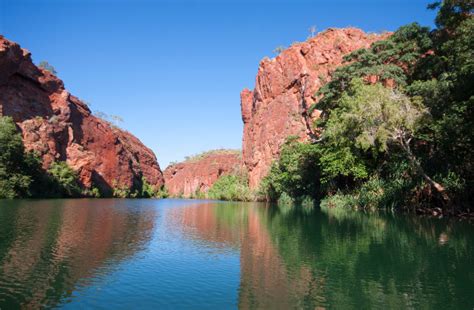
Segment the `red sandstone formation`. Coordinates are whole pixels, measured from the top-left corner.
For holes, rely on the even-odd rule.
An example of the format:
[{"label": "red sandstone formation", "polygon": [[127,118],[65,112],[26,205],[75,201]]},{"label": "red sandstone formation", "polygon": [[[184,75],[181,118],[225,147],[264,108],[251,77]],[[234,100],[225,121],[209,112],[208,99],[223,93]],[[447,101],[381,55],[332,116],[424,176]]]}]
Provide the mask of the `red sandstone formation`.
[{"label": "red sandstone formation", "polygon": [[358,29],[349,28],[347,29],[330,29],[310,39],[306,42],[294,44],[274,59],[265,59],[261,61],[256,79],[256,85],[253,91],[246,89],[241,92],[241,103],[242,117],[244,124],[243,147],[243,161],[249,173],[250,188],[254,189],[258,187],[261,180],[268,172],[272,162],[279,156],[280,147],[289,136],[298,136],[302,141],[310,139],[315,135],[312,131],[312,123],[320,115],[317,109],[312,115],[308,115],[308,108],[319,99],[314,95],[330,78],[333,71],[342,64],[344,55],[361,48],[368,48],[373,42],[387,37],[388,35],[381,35],[367,34]]},{"label": "red sandstone formation", "polygon": [[147,148],[134,136],[93,115],[85,103],[65,90],[63,82],[50,72],[35,66],[28,51],[0,36],[0,116],[11,116],[21,129],[26,150],[37,152],[42,157],[44,168],[48,168],[53,161],[65,161],[79,174],[82,185],[87,189],[94,185],[108,192],[114,187],[129,188],[139,187],[143,176],[149,184],[159,187],[163,185],[163,176],[153,152]]},{"label": "red sandstone formation", "polygon": [[164,172],[165,186],[168,192],[172,196],[182,196],[188,198],[193,196],[197,193],[206,193],[217,180],[220,176],[237,171],[241,168],[241,156],[240,152],[229,150],[217,150],[208,152],[190,159],[184,162],[169,166]]}]

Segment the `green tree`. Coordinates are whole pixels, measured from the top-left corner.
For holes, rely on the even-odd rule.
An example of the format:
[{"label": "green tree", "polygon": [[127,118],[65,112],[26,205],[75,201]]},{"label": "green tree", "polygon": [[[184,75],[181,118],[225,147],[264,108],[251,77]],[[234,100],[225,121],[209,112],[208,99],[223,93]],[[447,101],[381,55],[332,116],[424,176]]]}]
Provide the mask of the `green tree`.
[{"label": "green tree", "polygon": [[51,179],[55,185],[56,189],[55,192],[61,196],[72,197],[77,197],[81,195],[81,189],[78,182],[78,178],[76,172],[69,167],[66,162],[62,161],[57,162],[53,162],[48,170],[48,173],[51,177]]},{"label": "green tree", "polygon": [[12,198],[25,197],[29,195],[29,190],[32,180],[31,176],[28,175],[24,172],[27,171],[25,163],[25,152],[21,136],[18,132],[15,123],[11,117],[0,117],[0,198]]},{"label": "green tree", "polygon": [[57,72],[53,66],[46,61],[41,61],[38,66],[40,68],[48,71],[55,75],[57,74]]},{"label": "green tree", "polygon": [[247,180],[244,175],[232,174],[230,175],[224,175],[219,178],[208,191],[208,197],[211,199],[233,201],[252,201],[252,194],[248,186]]},{"label": "green tree", "polygon": [[290,137],[282,147],[280,154],[279,160],[274,163],[271,168],[269,173],[262,183],[262,190],[268,200],[277,201],[284,193],[293,199],[298,200],[306,196],[317,198],[320,187],[320,171],[318,163],[319,155],[319,149],[317,145],[298,142],[296,137]]},{"label": "green tree", "polygon": [[413,23],[402,27],[387,39],[375,42],[370,48],[358,50],[344,57],[347,65],[338,68],[334,73],[331,81],[322,87],[318,93],[322,98],[318,103],[312,106],[312,110],[316,108],[323,110],[322,121],[326,120],[330,112],[337,106],[337,102],[340,97],[347,89],[354,78],[360,78],[375,77],[379,82],[386,83],[390,82],[402,88],[411,82],[410,78],[418,69],[417,62],[433,48],[433,42],[430,36],[430,29],[426,27],[421,27],[418,23]]},{"label": "green tree", "polygon": [[443,1],[437,1],[427,6],[430,9],[439,9],[435,22],[439,29],[446,30],[455,30],[464,20],[472,18],[472,15],[474,7],[474,2],[470,0],[445,0]]},{"label": "green tree", "polygon": [[310,34],[309,33],[309,38],[311,38],[315,36],[317,32],[317,28],[314,24],[313,26],[311,26],[308,30]]},{"label": "green tree", "polygon": [[[414,179],[417,175],[446,201],[450,200],[459,209],[472,204],[474,195],[474,159],[473,155],[474,109],[474,40],[472,34],[474,30],[473,1],[446,0],[429,6],[439,9],[436,20],[437,28],[433,30],[414,24],[403,26],[387,39],[375,43],[369,48],[356,51],[346,57],[347,65],[337,69],[330,82],[320,89],[321,100],[313,107],[322,110],[322,117],[316,124],[324,134],[321,140],[321,156],[320,165],[323,169],[323,180],[333,190],[353,190],[361,187],[366,180],[375,176],[382,176],[373,183],[391,184],[391,167],[397,167],[397,175],[411,174]],[[425,116],[418,119],[415,130],[399,131],[398,140],[383,134],[386,129],[396,129],[390,124],[386,124],[387,118],[378,119],[384,124],[366,124],[366,130],[384,129],[354,138],[356,132],[349,130],[347,137],[337,133],[331,137],[328,126],[335,130],[341,127],[340,119],[333,115],[343,112],[343,105],[354,96],[353,82],[357,78],[366,82],[377,83],[393,89],[393,93],[404,99],[399,103],[410,102],[414,108],[421,107]],[[425,196],[426,202],[433,207],[430,191],[424,191],[425,184],[411,181],[412,189],[405,187],[406,196],[416,197]],[[418,118],[418,113],[409,113],[405,116]],[[388,137],[385,144],[383,138]],[[387,150],[379,149],[386,146]],[[368,143],[371,147],[365,148]]]},{"label": "green tree", "polygon": [[272,51],[277,55],[278,55],[282,53],[285,49],[285,47],[283,46],[279,46],[277,47]]},{"label": "green tree", "polygon": [[[418,98],[411,99],[400,92],[385,87],[379,84],[373,85],[365,85],[362,80],[357,79],[352,81],[349,90],[344,93],[339,101],[338,106],[331,114],[324,132],[324,136],[332,147],[340,147],[341,136],[349,150],[358,149],[365,151],[371,151],[372,154],[397,152],[401,149],[414,170],[422,177],[448,202],[449,198],[444,187],[427,175],[415,154],[412,151],[412,144],[417,128],[422,120],[428,120],[428,110],[423,106]],[[324,155],[321,162],[330,164],[333,157],[328,160]]]}]

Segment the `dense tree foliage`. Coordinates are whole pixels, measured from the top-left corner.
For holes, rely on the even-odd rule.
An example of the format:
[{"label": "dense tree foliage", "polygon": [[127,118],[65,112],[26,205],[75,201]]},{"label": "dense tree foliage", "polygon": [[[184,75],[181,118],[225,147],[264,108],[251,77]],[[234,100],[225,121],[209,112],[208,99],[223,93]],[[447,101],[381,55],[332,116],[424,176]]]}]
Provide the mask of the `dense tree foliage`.
[{"label": "dense tree foliage", "polygon": [[253,196],[249,188],[247,179],[244,175],[236,174],[222,175],[213,185],[209,190],[207,194],[208,198],[213,199],[219,200],[236,201],[249,201],[253,200]]},{"label": "dense tree foliage", "polygon": [[32,182],[32,176],[28,174],[30,167],[29,163],[31,162],[29,156],[25,154],[21,136],[18,134],[16,126],[12,119],[8,117],[1,117],[0,120],[0,198],[15,198],[29,195]]},{"label": "dense tree foliage", "polygon": [[[316,124],[322,133],[318,143],[309,147],[293,144],[291,148],[284,147],[279,161],[274,166],[264,183],[267,193],[280,195],[284,193],[293,196],[320,193],[331,196],[337,193],[337,198],[332,199],[343,204],[365,208],[386,206],[389,201],[398,206],[417,207],[421,205],[442,208],[446,211],[460,211],[473,204],[474,160],[473,156],[474,50],[473,1],[447,0],[429,7],[439,9],[436,21],[437,29],[431,30],[415,23],[402,27],[387,39],[374,43],[370,48],[358,50],[344,58],[347,64],[335,71],[330,82],[321,88],[318,94],[321,100],[311,108],[322,110],[322,115]],[[309,180],[298,175],[307,168],[286,167],[286,162],[290,157],[297,158],[296,163],[308,162],[320,177],[311,179],[313,184],[303,184]],[[312,148],[311,154],[301,154],[301,148]]]},{"label": "dense tree foliage", "polygon": [[81,195],[81,189],[78,182],[78,177],[75,171],[70,168],[65,162],[61,161],[62,162],[54,162],[48,170],[49,177],[50,177],[53,189],[51,195],[57,195],[61,197],[76,197]]},{"label": "dense tree foliage", "polygon": [[295,199],[302,199],[306,196],[317,198],[319,191],[319,184],[320,172],[318,166],[318,148],[316,145],[299,143],[295,137],[290,137],[282,148],[279,161],[272,166],[269,175],[262,181],[262,188],[267,200],[278,200],[284,193]]}]

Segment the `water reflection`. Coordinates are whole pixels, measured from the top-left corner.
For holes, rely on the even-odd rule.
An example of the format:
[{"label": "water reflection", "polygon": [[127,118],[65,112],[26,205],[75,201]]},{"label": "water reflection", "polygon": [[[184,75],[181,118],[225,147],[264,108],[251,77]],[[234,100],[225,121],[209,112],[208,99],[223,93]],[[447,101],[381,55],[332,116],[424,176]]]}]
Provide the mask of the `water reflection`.
[{"label": "water reflection", "polygon": [[368,214],[327,210],[270,207],[262,204],[161,200],[42,200],[36,201],[0,201],[0,309],[54,307],[120,309],[140,308],[153,309],[166,307],[219,309],[240,307],[244,309],[391,308],[471,309],[474,305],[473,226],[468,224],[403,216]]},{"label": "water reflection", "polygon": [[154,223],[154,209],[131,209],[129,204],[115,200],[50,200],[46,201],[0,201],[0,309],[52,307],[56,305],[60,300],[66,298],[80,286],[87,286],[89,277],[104,273],[117,262],[132,255],[142,248],[151,235]]},{"label": "water reflection", "polygon": [[401,216],[372,215],[334,210],[314,210],[269,208],[261,205],[222,203],[206,203],[172,211],[173,217],[179,219],[181,228],[190,239],[207,242],[214,246],[218,244],[240,247],[241,280],[239,292],[239,307],[244,308],[312,308],[322,307],[351,308],[417,308],[470,309],[474,305],[473,232],[472,226],[466,224]]}]

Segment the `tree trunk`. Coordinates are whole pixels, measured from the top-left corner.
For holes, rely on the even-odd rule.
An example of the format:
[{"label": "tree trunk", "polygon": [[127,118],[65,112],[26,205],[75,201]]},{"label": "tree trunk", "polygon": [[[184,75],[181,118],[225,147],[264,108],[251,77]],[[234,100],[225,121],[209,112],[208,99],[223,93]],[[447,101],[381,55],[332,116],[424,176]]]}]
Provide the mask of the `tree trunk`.
[{"label": "tree trunk", "polygon": [[411,150],[409,143],[411,141],[406,141],[401,135],[400,139],[400,143],[403,149],[406,153],[409,160],[412,165],[417,171],[435,190],[442,198],[445,203],[450,204],[450,198],[448,195],[444,186],[437,182],[427,175],[422,167]]}]

